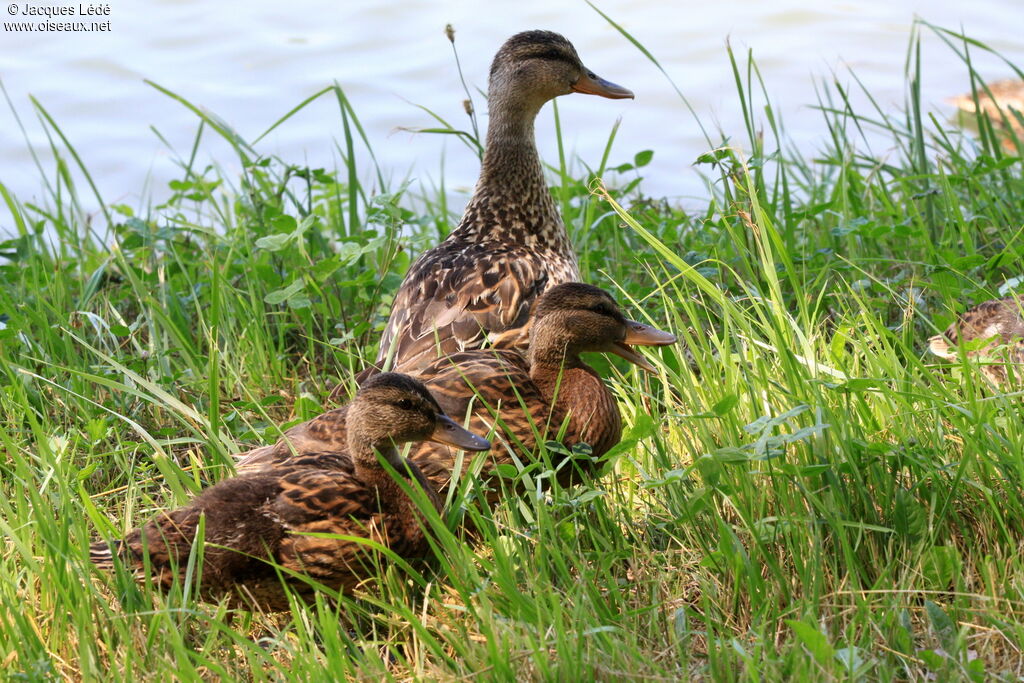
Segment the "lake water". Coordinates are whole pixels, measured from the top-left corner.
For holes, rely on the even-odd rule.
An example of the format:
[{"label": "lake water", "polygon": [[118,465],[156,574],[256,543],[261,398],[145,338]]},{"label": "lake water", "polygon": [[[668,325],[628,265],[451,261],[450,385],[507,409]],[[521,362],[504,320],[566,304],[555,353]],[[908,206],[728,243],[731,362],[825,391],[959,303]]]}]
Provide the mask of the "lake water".
[{"label": "lake water", "polygon": [[[495,50],[511,33],[531,28],[558,30],[573,41],[585,63],[600,75],[635,90],[636,101],[612,101],[579,95],[560,98],[560,108],[570,150],[596,164],[613,123],[622,120],[611,161],[623,162],[645,148],[657,152],[645,175],[647,192],[692,202],[706,193],[691,164],[708,147],[692,117],[661,72],[586,3],[531,0],[507,3],[426,0],[398,2],[204,2],[197,0],[111,2],[108,15],[58,17],[62,20],[109,21],[109,32],[23,33],[6,26],[0,36],[0,77],[28,132],[26,143],[10,110],[0,111],[0,180],[23,201],[43,201],[42,181],[32,162],[30,144],[52,175],[46,136],[28,98],[33,94],[63,129],[97,182],[104,200],[139,206],[166,196],[166,181],[178,177],[173,154],[154,132],[158,131],[178,154],[187,156],[198,122],[193,113],[142,81],[148,79],[217,114],[250,140],[307,96],[337,80],[349,95],[381,164],[396,180],[407,176],[429,187],[444,174],[448,187],[457,194],[471,188],[478,168],[475,156],[451,137],[404,133],[401,128],[433,125],[421,104],[460,126],[469,124],[462,110],[463,93],[443,26],[452,23],[469,87],[485,89],[488,67]],[[743,139],[743,127],[725,46],[727,39],[739,53],[752,50],[789,137],[810,154],[821,147],[826,130],[814,109],[816,81],[834,76],[852,87],[851,68],[884,106],[896,110],[904,100],[904,62],[914,14],[938,25],[964,31],[1024,65],[1024,3],[1019,0],[869,0],[809,3],[804,0],[725,0],[707,3],[666,0],[601,0],[597,5],[654,53],[705,124]],[[257,149],[297,163],[335,167],[342,125],[334,101],[324,97],[262,141]],[[951,51],[925,31],[923,100],[946,116],[953,110],[944,98],[967,89],[966,69]],[[542,156],[557,160],[550,106],[541,115],[537,129]],[[231,150],[209,137],[198,158],[235,169]],[[992,79],[1012,75],[1003,63],[976,50],[977,69]],[[26,6],[80,9],[79,5],[31,0]],[[11,230],[10,216],[0,212],[0,234]],[[5,15],[3,21],[41,18]],[[25,2],[5,9],[25,11]]]}]

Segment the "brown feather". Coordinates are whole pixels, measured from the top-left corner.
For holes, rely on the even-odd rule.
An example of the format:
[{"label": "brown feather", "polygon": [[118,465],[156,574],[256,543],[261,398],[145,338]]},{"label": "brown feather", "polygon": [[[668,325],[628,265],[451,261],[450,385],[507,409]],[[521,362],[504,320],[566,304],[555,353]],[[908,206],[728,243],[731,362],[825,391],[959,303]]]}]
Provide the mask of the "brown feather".
[{"label": "brown feather", "polygon": [[990,341],[967,352],[967,357],[981,361],[979,368],[985,376],[998,386],[1007,384],[1012,373],[1018,383],[1024,381],[1024,294],[1013,297],[983,302],[961,314],[942,335],[937,335],[929,339],[929,349],[938,356],[949,359],[957,359],[960,345],[967,343],[979,343],[983,340]]},{"label": "brown feather", "polygon": [[[609,295],[596,287],[571,282],[552,289],[540,299],[529,324],[531,339],[529,360],[517,351],[501,349],[462,351],[432,362],[418,375],[447,414],[460,423],[468,417],[468,429],[477,433],[492,433],[492,448],[481,463],[480,480],[490,484],[487,499],[493,505],[498,499],[497,465],[533,462],[540,447],[548,440],[557,440],[569,447],[583,442],[591,446],[593,459],[568,463],[553,454],[558,480],[563,486],[577,480],[580,471],[593,471],[596,460],[620,440],[622,426],[617,404],[598,374],[578,357],[581,351],[607,350],[608,343],[621,338],[627,322]],[[344,439],[343,409],[331,411],[289,430],[278,444],[242,454],[239,466],[243,471],[263,468],[328,449],[328,444]],[[410,458],[443,498],[453,477],[458,451],[432,442],[413,447]],[[463,460],[463,475],[475,462],[468,457]],[[604,305],[607,313],[595,314],[593,309]]]},{"label": "brown feather", "polygon": [[[165,513],[111,545],[101,541],[92,545],[91,556],[98,567],[112,568],[115,554],[140,575],[148,561],[156,584],[165,589],[182,580],[202,522],[205,529],[200,597],[216,600],[225,597],[234,605],[274,611],[290,606],[279,575],[306,600],[314,593],[305,576],[335,591],[349,591],[373,576],[372,566],[386,560],[358,538],[384,545],[399,556],[415,562],[430,550],[419,509],[377,460],[377,451],[403,471],[393,444],[432,438],[442,414],[436,401],[419,381],[387,372],[366,383],[351,405],[323,416],[303,431],[307,438],[297,440],[302,449],[297,457],[273,457],[265,467],[252,468],[205,490],[188,505]],[[413,463],[408,463],[408,474],[419,482],[436,508],[441,508],[435,492]]]},{"label": "brown feather", "polygon": [[[506,347],[524,350],[528,338],[522,330],[533,302],[552,286],[580,279],[577,259],[548,188],[534,140],[534,120],[543,104],[557,96],[572,93],[578,80],[592,74],[585,69],[571,43],[557,33],[532,31],[512,36],[499,51],[492,64],[489,88],[490,121],[480,177],[458,227],[439,245],[425,252],[411,267],[394,300],[391,314],[381,339],[377,362],[358,376],[361,381],[386,365],[403,372],[418,372],[438,357],[483,347],[500,334]],[[617,93],[577,90],[612,97],[632,96],[621,87]]]}]

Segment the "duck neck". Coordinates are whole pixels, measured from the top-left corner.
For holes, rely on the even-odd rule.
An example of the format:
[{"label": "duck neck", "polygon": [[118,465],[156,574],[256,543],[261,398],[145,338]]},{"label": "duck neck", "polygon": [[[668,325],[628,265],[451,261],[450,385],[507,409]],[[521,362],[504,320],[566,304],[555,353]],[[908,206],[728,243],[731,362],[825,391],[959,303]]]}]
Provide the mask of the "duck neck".
[{"label": "duck neck", "polygon": [[[389,442],[379,444],[355,443],[356,439],[349,439],[349,451],[352,457],[355,476],[366,485],[375,487],[382,491],[386,490],[389,494],[400,490],[395,481],[379,461],[378,455],[391,464],[399,474],[404,472],[401,462],[401,458],[394,445]],[[381,496],[382,502],[391,502],[395,500],[394,495]]]},{"label": "duck neck", "polygon": [[[551,406],[551,414],[557,420],[568,418],[568,428],[564,442],[571,446],[576,443],[587,443],[592,447],[594,457],[602,455],[621,439],[621,418],[614,398],[597,373],[577,356],[566,355],[562,358],[554,359],[531,353],[530,376],[547,403]],[[552,429],[559,429],[562,424],[553,424]]]},{"label": "duck neck", "polygon": [[500,100],[493,103],[486,138],[479,184],[494,186],[512,181],[511,165],[516,168],[515,178],[524,186],[547,188],[535,139],[535,120],[538,112],[520,104],[511,104]]},{"label": "duck neck", "polygon": [[402,489],[399,484],[378,460],[378,454],[392,466],[398,477],[412,477],[427,494],[435,508],[440,512],[441,506],[435,490],[416,464],[402,458],[396,447],[390,442],[374,445],[355,444],[350,441],[349,451],[352,456],[355,476],[365,485],[375,487],[380,505],[384,508],[400,512],[410,511],[418,513],[415,503]]},{"label": "duck neck", "polygon": [[520,244],[536,251],[546,251],[561,254],[575,265],[575,257],[568,240],[563,223],[546,183],[535,140],[534,122],[539,109],[525,102],[494,96],[490,102],[490,118],[480,176],[457,231],[462,238],[477,242],[499,241],[505,244]]}]

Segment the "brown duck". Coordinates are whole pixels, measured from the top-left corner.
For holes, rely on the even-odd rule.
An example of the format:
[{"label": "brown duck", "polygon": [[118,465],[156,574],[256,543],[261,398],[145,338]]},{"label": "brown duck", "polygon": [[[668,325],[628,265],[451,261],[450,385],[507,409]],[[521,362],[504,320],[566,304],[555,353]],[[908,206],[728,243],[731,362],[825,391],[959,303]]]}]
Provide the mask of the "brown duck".
[{"label": "brown duck", "polygon": [[[376,367],[415,373],[440,356],[497,342],[512,348],[524,348],[528,336],[522,331],[535,298],[555,285],[579,279],[578,262],[546,183],[535,142],[534,121],[543,104],[556,97],[576,92],[617,99],[634,97],[631,91],[600,78],[584,66],[571,43],[558,33],[534,30],[514,35],[498,50],[490,70],[488,102],[490,117],[481,171],[474,193],[457,228],[439,245],[422,254],[410,268],[394,300],[390,317],[382,337]],[[361,379],[376,371],[373,367],[362,374]]]},{"label": "brown duck", "polygon": [[403,558],[420,558],[429,550],[420,512],[413,501],[377,458],[384,458],[399,475],[417,480],[437,507],[437,494],[415,464],[404,461],[396,447],[404,442],[429,440],[472,451],[488,450],[490,442],[467,431],[448,418],[422,383],[398,373],[383,373],[367,381],[347,408],[347,437],[303,456],[228,479],[208,488],[185,507],[165,513],[111,546],[103,542],[92,545],[92,561],[103,568],[112,568],[114,552],[132,569],[141,570],[147,554],[154,580],[165,588],[183,578],[201,518],[205,517],[205,548],[199,595],[214,600],[227,596],[232,604],[273,611],[290,607],[279,574],[306,600],[314,593],[310,583],[292,575],[296,573],[334,590],[349,591],[373,574],[372,566],[384,560],[353,537],[381,543]]},{"label": "brown duck", "polygon": [[[480,476],[486,481],[495,475],[497,464],[533,461],[539,445],[553,439],[571,447],[582,442],[591,446],[593,459],[606,453],[621,437],[621,419],[614,397],[598,375],[579,355],[584,352],[611,352],[651,371],[654,367],[630,347],[634,345],[662,346],[676,342],[673,335],[625,318],[610,295],[597,287],[580,283],[566,283],[550,289],[536,302],[531,320],[529,349],[526,357],[517,351],[492,349],[459,352],[426,365],[420,376],[447,414],[460,421],[469,414],[469,429],[482,433],[493,431],[495,443],[482,467]],[[239,465],[242,471],[277,467],[312,453],[334,450],[347,439],[346,428],[351,408],[341,407],[290,429],[279,443],[243,454]],[[457,450],[438,444],[425,444],[413,449],[410,457],[441,495],[445,494],[456,465]],[[563,485],[575,480],[574,465],[555,461],[559,480]],[[487,496],[492,505],[499,496],[492,486]],[[469,469],[471,458],[465,458],[463,473]],[[592,468],[593,462],[583,461],[583,470]]]},{"label": "brown duck", "polygon": [[983,361],[979,366],[982,373],[996,385],[1005,385],[1008,381],[1011,369],[1017,383],[1024,383],[1024,295],[984,302],[964,312],[943,334],[929,338],[929,346],[932,353],[946,359],[957,360],[960,346],[979,346],[966,352],[967,357]]}]

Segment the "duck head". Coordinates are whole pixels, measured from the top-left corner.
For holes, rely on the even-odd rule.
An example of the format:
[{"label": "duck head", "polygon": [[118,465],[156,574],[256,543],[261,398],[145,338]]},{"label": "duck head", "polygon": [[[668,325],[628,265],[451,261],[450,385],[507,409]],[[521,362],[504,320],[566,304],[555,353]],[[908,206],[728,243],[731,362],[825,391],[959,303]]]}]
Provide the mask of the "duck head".
[{"label": "duck head", "polygon": [[556,97],[576,92],[597,95],[612,99],[634,98],[630,90],[601,78],[584,66],[572,44],[560,34],[548,31],[533,30],[517,34],[508,39],[496,54],[490,70],[489,99],[492,109],[497,105],[528,110],[535,113],[548,101]]},{"label": "duck head", "polygon": [[672,334],[626,318],[610,294],[597,287],[581,283],[566,283],[552,288],[539,299],[533,310],[530,343],[530,363],[571,367],[580,363],[579,354],[583,352],[609,352],[624,358],[650,372],[656,370],[645,358],[633,350],[631,346],[662,346],[675,343],[676,337]]},{"label": "duck head", "polygon": [[422,383],[406,375],[388,372],[375,375],[363,384],[349,407],[346,419],[348,447],[354,459],[376,461],[375,451],[384,455],[395,468],[400,464],[398,446],[407,442],[432,441],[470,451],[484,451],[490,448],[489,441],[466,430],[446,416],[436,401]]}]

